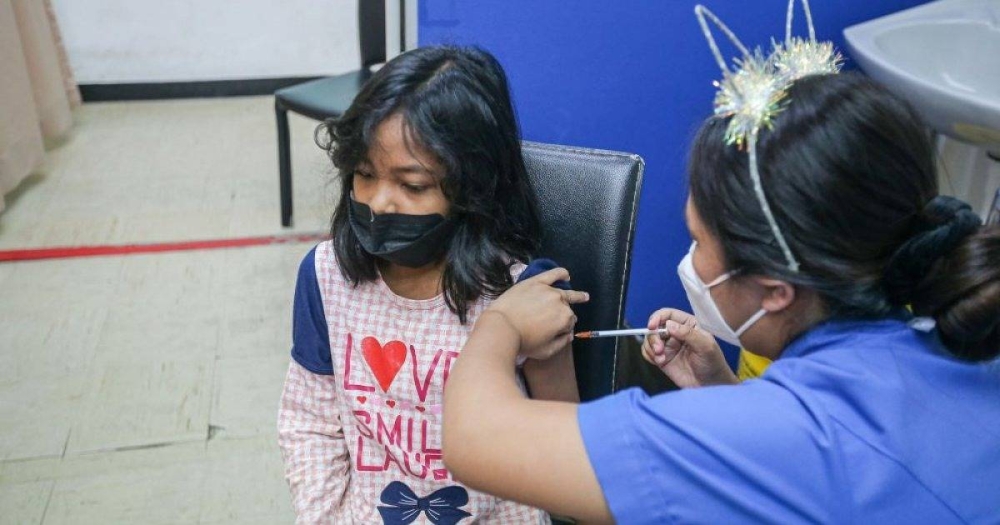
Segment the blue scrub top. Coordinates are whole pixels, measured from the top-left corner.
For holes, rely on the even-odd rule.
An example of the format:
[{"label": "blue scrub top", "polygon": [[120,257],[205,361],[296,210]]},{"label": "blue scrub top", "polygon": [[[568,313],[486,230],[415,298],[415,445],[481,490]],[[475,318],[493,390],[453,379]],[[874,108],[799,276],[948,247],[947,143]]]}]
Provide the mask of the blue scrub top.
[{"label": "blue scrub top", "polygon": [[619,523],[954,523],[1000,523],[1000,365],[972,364],[949,357],[934,333],[918,332],[902,319],[862,322],[830,321],[795,340],[761,378],[735,386],[690,389],[649,397],[636,388],[580,406],[578,415],[583,441],[612,514]]}]

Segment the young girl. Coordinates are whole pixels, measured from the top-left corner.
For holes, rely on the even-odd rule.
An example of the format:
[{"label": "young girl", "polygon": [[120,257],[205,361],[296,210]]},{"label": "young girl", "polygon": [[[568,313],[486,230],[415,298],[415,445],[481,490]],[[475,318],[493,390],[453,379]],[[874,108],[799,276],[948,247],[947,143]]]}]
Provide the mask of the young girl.
[{"label": "young girl", "polygon": [[[319,128],[329,136],[320,141],[341,173],[342,193],[332,220],[332,240],[318,245],[302,261],[295,295],[292,359],[284,388],[279,417],[279,441],[299,523],[421,523],[450,524],[459,522],[548,523],[549,517],[540,510],[470,491],[455,481],[443,465],[441,450],[441,410],[444,384],[473,324],[492,299],[512,285],[541,238],[535,198],[521,155],[519,135],[504,73],[497,60],[482,50],[445,47],[415,49],[392,60],[367,83],[343,117]],[[551,362],[532,360],[523,364],[523,374],[534,397],[574,401],[577,396],[570,351]]]}]

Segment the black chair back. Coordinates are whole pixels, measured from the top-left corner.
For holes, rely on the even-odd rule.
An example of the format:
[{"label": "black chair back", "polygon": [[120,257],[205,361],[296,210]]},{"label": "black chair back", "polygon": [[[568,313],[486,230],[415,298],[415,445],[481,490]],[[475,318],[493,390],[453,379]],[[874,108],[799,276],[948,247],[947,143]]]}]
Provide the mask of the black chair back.
[{"label": "black chair back", "polygon": [[397,1],[395,0],[358,0],[358,19],[359,43],[362,69],[367,69],[372,65],[386,62],[386,16],[385,1]]},{"label": "black chair back", "polygon": [[[539,256],[552,259],[571,271],[573,288],[590,292],[590,302],[575,308],[579,330],[619,328],[623,323],[633,241],[644,163],[641,157],[633,154],[523,142],[523,155],[539,201],[543,231],[543,245]],[[581,400],[594,399],[611,393],[615,389],[617,356],[625,348],[622,340],[615,338],[574,341],[574,356]]]}]

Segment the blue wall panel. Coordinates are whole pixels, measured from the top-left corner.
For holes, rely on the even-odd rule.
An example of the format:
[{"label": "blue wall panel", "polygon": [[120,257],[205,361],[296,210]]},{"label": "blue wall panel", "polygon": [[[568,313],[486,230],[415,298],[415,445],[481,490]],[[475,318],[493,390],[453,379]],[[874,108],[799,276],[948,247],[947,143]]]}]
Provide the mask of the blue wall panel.
[{"label": "blue wall panel", "polygon": [[[524,137],[529,140],[626,151],[643,155],[647,164],[639,216],[627,318],[632,325],[644,325],[650,312],[660,306],[689,307],[674,268],[691,243],[682,220],[686,189],[685,165],[688,145],[701,121],[710,115],[714,81],[720,75],[693,14],[694,2],[671,0],[466,0],[420,0],[419,39],[421,45],[439,43],[476,44],[494,53],[508,71]],[[749,47],[769,43],[772,37],[783,39],[785,0],[710,0],[705,4],[723,19]],[[831,39],[844,52],[842,30],[847,26],[922,3],[917,0],[814,0],[813,8],[818,39]],[[798,10],[796,29],[805,32],[802,14]],[[720,42],[725,54],[735,53],[731,47]]]}]

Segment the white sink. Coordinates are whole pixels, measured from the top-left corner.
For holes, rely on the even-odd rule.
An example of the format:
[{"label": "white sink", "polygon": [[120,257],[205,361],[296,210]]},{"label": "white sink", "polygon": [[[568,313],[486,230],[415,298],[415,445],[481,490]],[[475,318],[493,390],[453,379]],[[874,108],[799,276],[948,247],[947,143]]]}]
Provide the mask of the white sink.
[{"label": "white sink", "polygon": [[1000,0],[940,0],[847,28],[844,33],[850,55],[866,73],[909,101],[934,130],[960,140],[986,148],[995,154],[1000,151]]}]

